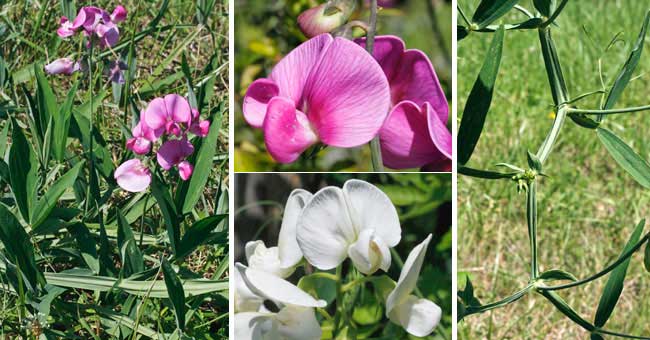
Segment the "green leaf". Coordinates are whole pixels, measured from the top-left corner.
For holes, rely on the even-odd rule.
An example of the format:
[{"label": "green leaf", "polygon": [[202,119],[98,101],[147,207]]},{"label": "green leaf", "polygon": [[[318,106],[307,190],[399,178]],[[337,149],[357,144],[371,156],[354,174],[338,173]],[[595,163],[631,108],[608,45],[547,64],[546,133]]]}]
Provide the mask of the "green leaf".
[{"label": "green leaf", "polygon": [[601,127],[597,129],[597,134],[600,140],[611,155],[621,167],[625,170],[641,185],[646,188],[650,188],[650,165],[622,140],[619,137],[609,130]]},{"label": "green leaf", "polygon": [[72,188],[84,163],[83,161],[80,161],[71,169],[54,183],[37,202],[30,222],[33,228],[37,228],[49,215],[56,205],[59,199],[68,188]]},{"label": "green leaf", "polygon": [[[38,116],[41,126],[46,126],[50,118],[56,119],[55,116],[59,114],[59,110],[55,95],[43,71],[43,65],[40,63],[34,63],[34,71],[36,79],[36,94],[38,110]],[[41,135],[43,135],[45,131],[41,131]]]},{"label": "green leaf", "polygon": [[118,234],[117,241],[121,256],[123,265],[124,276],[129,277],[130,275],[144,271],[144,259],[142,254],[136,243],[131,227],[119,209],[117,209]]},{"label": "green leaf", "polygon": [[556,269],[552,270],[549,270],[544,272],[540,274],[538,278],[542,280],[562,280],[577,281],[577,278],[572,274],[568,272],[562,270]]},{"label": "green leaf", "polygon": [[228,232],[226,231],[215,233],[211,232],[225,219],[229,216],[225,214],[220,215],[213,215],[196,222],[186,231],[178,247],[178,252],[176,256],[177,259],[181,259],[195,250],[199,245],[210,242],[216,238],[222,238],[227,245],[228,236]]},{"label": "green leaf", "polygon": [[520,0],[482,0],[475,12],[472,18],[473,24],[477,25],[478,29],[482,29],[504,15],[514,7]]},{"label": "green leaf", "polygon": [[193,81],[191,72],[185,53],[182,53],[181,57],[181,68],[183,73],[186,80],[186,84],[188,91],[188,100],[192,108],[198,109],[197,99],[193,87]]},{"label": "green leaf", "polygon": [[86,226],[82,223],[76,223],[67,227],[68,231],[75,237],[77,245],[80,251],[81,256],[84,261],[93,272],[93,273],[98,274],[100,270],[100,268],[96,246],[96,244],[90,232]]},{"label": "green leaf", "polygon": [[650,272],[650,242],[647,242],[645,246],[645,253],[643,259],[643,264],[648,272]]},{"label": "green leaf", "polygon": [[182,183],[177,192],[176,199],[177,205],[183,214],[190,213],[202,195],[210,174],[214,167],[213,162],[213,158],[217,151],[217,147],[218,139],[222,124],[224,106],[222,105],[214,112],[208,135],[199,142],[200,146],[197,149],[194,165],[194,171],[189,180]]},{"label": "green leaf", "polygon": [[36,288],[38,282],[42,282],[42,275],[36,264],[33,245],[28,235],[18,220],[4,204],[0,204],[0,240],[4,246],[6,256],[15,264],[16,264],[29,283],[33,290]]},{"label": "green leaf", "polygon": [[[66,273],[58,273],[46,272],[44,274],[48,284],[63,287],[104,292],[116,289],[124,291],[126,293],[138,296],[148,296],[154,298],[169,298],[168,290],[166,284],[163,280],[147,281],[140,281],[124,279],[120,280],[115,278],[102,276],[89,275]],[[182,281],[185,296],[188,297],[201,295],[216,292],[222,293],[228,291],[228,280],[187,279]]]},{"label": "green leaf", "polygon": [[328,304],[335,300],[336,294],[336,282],[325,278],[319,277],[316,275],[304,275],[299,281],[297,286],[304,291],[310,295],[319,299],[325,300]]},{"label": "green leaf", "polygon": [[167,260],[163,258],[161,265],[164,276],[165,284],[167,288],[168,294],[174,308],[178,327],[179,329],[184,330],[185,324],[185,297],[182,283]]},{"label": "green leaf", "polygon": [[568,116],[572,119],[573,122],[582,127],[590,129],[595,129],[599,127],[600,123],[584,114],[578,114],[574,112],[570,112]]},{"label": "green leaf", "polygon": [[534,170],[541,174],[542,171],[542,164],[539,158],[534,154],[529,151],[527,151],[527,159],[529,167]]},{"label": "green leaf", "polygon": [[502,24],[497,32],[496,32],[486,56],[477,80],[474,84],[466,103],[463,113],[457,139],[458,141],[458,163],[462,165],[466,164],[469,160],[480,137],[492,100],[494,88],[500,65],[503,47],[504,35],[504,28]]},{"label": "green leaf", "polygon": [[458,166],[458,173],[467,176],[486,179],[511,179],[518,172],[504,173],[494,171],[477,169],[471,168],[464,166]]},{"label": "green leaf", "polygon": [[38,161],[35,153],[25,137],[17,121],[12,120],[12,142],[9,155],[9,167],[11,188],[17,205],[25,221],[29,221],[30,217],[30,213],[36,194],[38,177]]},{"label": "green leaf", "polygon": [[541,46],[542,53],[549,82],[555,106],[558,107],[567,101],[569,97],[561,66],[551,34],[551,28],[539,29],[538,34]]},{"label": "green leaf", "polygon": [[69,129],[70,127],[70,121],[72,114],[72,107],[75,95],[77,91],[80,81],[77,81],[69,91],[65,102],[61,107],[59,112],[54,117],[54,132],[52,136],[52,146],[55,159],[60,162],[64,159]]},{"label": "green leaf", "polygon": [[356,302],[352,312],[352,318],[354,322],[360,325],[373,325],[379,323],[383,317],[384,309],[381,303],[379,302],[374,294],[370,294],[367,292],[362,292],[359,301]]},{"label": "green leaf", "polygon": [[546,17],[550,17],[555,7],[555,0],[533,0],[534,5],[535,7],[540,13],[541,14]]},{"label": "green leaf", "polygon": [[155,198],[162,213],[172,250],[175,257],[178,253],[178,248],[180,241],[180,229],[178,217],[175,206],[167,189],[167,186],[163,185],[156,175],[152,175],[151,190],[153,197]]},{"label": "green leaf", "polygon": [[[605,325],[605,324],[611,315],[622,292],[624,281],[630,261],[629,258],[617,266],[610,274],[599,303],[595,317],[594,325],[599,328]],[[639,241],[645,225],[645,218],[639,222],[626,245],[621,253],[624,254],[630,250]]]},{"label": "green leaf", "polygon": [[[650,21],[650,11],[646,13],[641,30],[628,58],[619,73],[610,91],[609,92],[603,109],[611,109],[619,98],[629,82],[640,60],[643,49],[649,21]],[[599,115],[597,118],[598,122],[602,120],[603,116]]]},{"label": "green leaf", "polygon": [[542,290],[540,293],[545,297],[560,311],[566,316],[580,326],[589,331],[594,331],[594,326],[580,316],[567,304],[565,300],[560,297],[556,292],[547,290]]}]

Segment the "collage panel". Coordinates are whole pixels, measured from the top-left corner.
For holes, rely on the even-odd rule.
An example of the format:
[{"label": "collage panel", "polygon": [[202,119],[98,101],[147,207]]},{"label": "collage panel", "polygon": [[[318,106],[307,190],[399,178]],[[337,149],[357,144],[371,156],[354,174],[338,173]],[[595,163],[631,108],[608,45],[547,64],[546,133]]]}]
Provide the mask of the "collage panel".
[{"label": "collage panel", "polygon": [[452,81],[451,43],[452,39],[451,1],[393,0],[331,0],[327,1],[297,0],[268,1],[258,0],[235,1],[234,54],[234,170],[244,172],[314,172],[407,170],[414,171],[451,171],[451,132],[450,105]]},{"label": "collage panel", "polygon": [[648,1],[490,1],[458,0],[458,132],[457,237],[458,339],[647,339],[650,334],[650,300],[647,293],[650,288],[650,249],[645,219],[648,215],[649,146],[646,132],[650,61],[644,48],[650,16]]},{"label": "collage panel", "polygon": [[235,261],[232,288],[234,292],[233,335],[239,339],[452,339],[452,280],[451,174],[271,174],[237,173],[235,177],[233,255]]},{"label": "collage panel", "polygon": [[227,0],[197,1],[166,0],[156,1],[69,1],[0,1],[0,339],[228,339],[228,274],[229,146],[228,67],[229,5]]}]

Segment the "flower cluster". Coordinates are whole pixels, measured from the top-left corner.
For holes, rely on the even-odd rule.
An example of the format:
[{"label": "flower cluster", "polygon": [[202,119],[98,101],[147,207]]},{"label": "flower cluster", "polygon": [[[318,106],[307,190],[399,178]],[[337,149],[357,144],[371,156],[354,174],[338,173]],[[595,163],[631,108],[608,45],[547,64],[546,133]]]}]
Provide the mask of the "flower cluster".
[{"label": "flower cluster", "polygon": [[[63,39],[71,37],[80,32],[87,38],[87,46],[93,43],[103,49],[113,47],[119,40],[119,30],[117,23],[124,21],[127,15],[126,9],[119,4],[112,13],[100,8],[92,6],[81,7],[75,19],[71,21],[65,16],[61,17],[60,26],[57,31],[57,35]],[[50,74],[60,74],[69,75],[82,69],[79,62],[76,62],[70,58],[59,58],[45,66],[45,71]],[[122,72],[125,68],[124,63],[113,61],[109,63],[109,71],[111,80],[118,83],[124,83]]]},{"label": "flower cluster", "polygon": [[[238,263],[234,274],[235,290],[235,334],[238,339],[320,339],[322,333],[313,308],[326,308],[326,301],[316,299],[290,282],[286,280],[304,260],[310,265],[324,272],[341,266],[348,257],[357,271],[369,276],[380,270],[386,272],[392,263],[390,249],[398,244],[401,238],[401,229],[396,209],[386,194],[370,183],[359,180],[348,180],[342,188],[328,186],[313,194],[301,189],[294,190],[290,195],[286,204],[277,247],[266,247],[263,241],[251,241],[246,244],[245,249],[248,266]],[[415,336],[425,336],[431,333],[440,321],[442,311],[434,302],[413,295],[431,236],[426,239],[412,250],[404,264],[399,278],[393,290],[385,298],[387,318]]]},{"label": "flower cluster", "polygon": [[[182,180],[188,180],[193,172],[193,166],[187,159],[194,151],[194,147],[189,138],[189,133],[201,137],[207,136],[210,126],[210,121],[200,119],[199,111],[191,107],[188,101],[183,97],[177,94],[169,94],[161,98],[156,98],[150,102],[145,110],[141,111],[139,122],[132,129],[132,138],[128,139],[126,145],[128,149],[139,155],[146,155],[150,153],[155,142],[162,141],[156,152],[156,159],[161,168],[168,171],[176,167]],[[122,163],[116,170],[114,176],[118,184],[125,190],[132,192],[139,192],[145,190],[151,182],[151,174],[149,169],[142,160],[135,158]]]},{"label": "flower cluster", "polygon": [[279,163],[295,162],[307,148],[318,143],[336,147],[348,148],[362,145],[379,135],[384,164],[391,168],[400,169],[421,167],[428,170],[451,171],[452,138],[447,126],[449,111],[447,100],[429,58],[420,50],[406,49],[403,40],[394,36],[376,36],[372,56],[365,51],[365,38],[353,42],[342,37],[334,37],[328,33],[345,23],[351,12],[346,2],[331,1],[306,11],[298,18],[298,23],[305,35],[312,38],[295,48],[276,65],[268,77],[255,80],[248,88],[243,101],[243,116],[252,127],[263,129],[267,151]]}]

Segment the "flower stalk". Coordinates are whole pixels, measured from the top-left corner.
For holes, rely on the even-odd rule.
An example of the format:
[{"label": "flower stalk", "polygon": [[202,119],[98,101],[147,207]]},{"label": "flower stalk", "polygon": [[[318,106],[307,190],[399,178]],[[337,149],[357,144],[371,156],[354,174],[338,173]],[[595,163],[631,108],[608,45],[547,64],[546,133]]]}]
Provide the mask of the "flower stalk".
[{"label": "flower stalk", "polygon": [[[370,0],[370,16],[368,28],[366,36],[366,49],[371,56],[373,55],[374,45],[374,40],[376,32],[377,18],[377,0]],[[372,167],[373,171],[378,172],[383,172],[383,162],[381,153],[381,149],[379,137],[378,135],[371,140],[370,144]]]}]

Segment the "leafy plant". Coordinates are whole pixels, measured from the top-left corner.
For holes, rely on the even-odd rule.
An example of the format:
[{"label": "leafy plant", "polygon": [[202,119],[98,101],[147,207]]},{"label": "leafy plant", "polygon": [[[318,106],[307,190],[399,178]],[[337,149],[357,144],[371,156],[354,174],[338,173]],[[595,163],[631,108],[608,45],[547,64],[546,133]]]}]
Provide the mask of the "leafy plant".
[{"label": "leafy plant", "polygon": [[[482,33],[493,34],[492,46],[486,57],[481,74],[473,87],[485,92],[489,96],[469,96],[466,104],[458,134],[459,156],[459,172],[464,175],[487,180],[506,180],[515,181],[519,190],[526,192],[526,213],[530,246],[530,273],[528,285],[508,297],[492,303],[483,303],[475,296],[473,283],[467,278],[465,289],[458,291],[458,315],[459,321],[473,314],[481,313],[513,303],[529,293],[537,293],[545,298],[570,320],[590,333],[592,339],[601,339],[606,336],[641,339],[648,339],[647,335],[630,335],[609,330],[605,327],[621,295],[631,256],[649,242],[650,234],[644,234],[645,220],[639,221],[617,260],[600,271],[583,279],[578,279],[572,274],[559,268],[540,273],[537,248],[538,244],[537,235],[538,222],[537,191],[544,177],[553,175],[545,172],[545,164],[568,116],[578,126],[593,131],[614,160],[642,186],[648,187],[648,164],[630,146],[603,125],[605,116],[649,110],[650,106],[614,109],[615,104],[630,81],[640,59],[650,17],[650,11],[646,15],[635,43],[627,59],[610,86],[601,90],[574,97],[568,93],[564,75],[551,32],[556,29],[555,20],[570,1],[534,1],[535,14],[515,3],[483,0],[470,21],[461,7],[457,8],[465,25],[459,27],[459,39],[464,39],[473,34]],[[554,101],[554,124],[536,153],[527,152],[528,167],[521,167],[509,164],[498,164],[509,170],[504,172],[472,168],[468,164],[482,131],[483,124],[489,112],[492,96],[492,90],[498,81],[499,62],[505,34],[520,30],[537,30],[550,90]],[[596,309],[594,321],[590,322],[581,316],[563,300],[557,291],[581,286],[607,276],[607,282]],[[528,16],[528,20],[519,23],[494,25],[492,19],[503,15],[514,8]],[[584,109],[576,107],[581,99],[601,94],[601,106],[596,109]],[[461,147],[468,140],[469,146]],[[556,281],[569,281],[562,284]],[[483,18],[480,22],[475,18]]]}]

